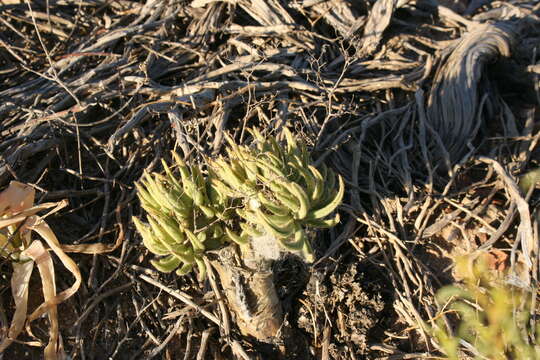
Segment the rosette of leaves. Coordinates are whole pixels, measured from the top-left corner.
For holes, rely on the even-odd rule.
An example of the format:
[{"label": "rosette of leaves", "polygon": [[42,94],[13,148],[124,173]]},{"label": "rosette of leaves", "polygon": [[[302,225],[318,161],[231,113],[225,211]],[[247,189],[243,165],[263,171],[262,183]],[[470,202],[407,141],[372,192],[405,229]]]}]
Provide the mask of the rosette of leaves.
[{"label": "rosette of leaves", "polygon": [[210,167],[215,174],[211,181],[219,192],[233,198],[243,198],[244,206],[237,209],[237,213],[244,221],[240,223],[240,234],[229,233],[239,243],[246,243],[247,239],[271,235],[285,251],[300,252],[307,261],[313,261],[313,251],[306,231],[310,228],[329,228],[339,223],[339,214],[329,217],[341,202],[344,195],[344,183],[342,178],[323,165],[319,168],[315,167],[305,144],[297,142],[289,130],[285,129],[286,144],[282,146],[275,137],[265,137],[255,129],[251,131],[255,141],[254,147],[236,145],[229,137],[228,160],[222,157],[210,162]]},{"label": "rosette of leaves", "polygon": [[159,257],[150,261],[157,270],[168,273],[175,270],[178,275],[189,273],[195,264],[199,270],[200,277],[204,278],[206,270],[202,256],[205,251],[216,249],[230,240],[226,231],[227,224],[233,214],[233,200],[216,190],[207,177],[202,172],[199,166],[188,166],[177,154],[173,153],[179,175],[175,175],[170,167],[162,160],[165,174],[153,173],[145,173],[140,183],[136,185],[140,202],[147,215],[148,224],[144,224],[138,219],[134,217],[134,222],[137,229],[142,236],[143,242],[147,249]]},{"label": "rosette of leaves", "polygon": [[[229,303],[242,333],[266,342],[278,335],[283,323],[283,311],[273,282],[272,263],[283,250],[298,252],[308,261],[313,261],[313,254],[306,230],[333,226],[339,222],[339,215],[331,216],[343,199],[344,191],[343,179],[324,166],[315,167],[305,145],[297,143],[289,131],[285,130],[286,144],[281,145],[275,137],[266,138],[253,129],[254,147],[238,146],[229,138],[228,156],[208,161],[204,175],[199,166],[188,166],[174,153],[178,176],[163,162],[164,174],[145,174],[137,187],[139,198],[148,218],[147,225],[134,218],[135,225],[142,236],[145,246],[159,258],[151,261],[159,271],[185,274],[197,264],[202,278],[206,271],[203,259],[204,251],[218,249],[209,260],[218,272]],[[233,242],[240,245],[240,257],[236,256],[236,249],[221,246]]]}]

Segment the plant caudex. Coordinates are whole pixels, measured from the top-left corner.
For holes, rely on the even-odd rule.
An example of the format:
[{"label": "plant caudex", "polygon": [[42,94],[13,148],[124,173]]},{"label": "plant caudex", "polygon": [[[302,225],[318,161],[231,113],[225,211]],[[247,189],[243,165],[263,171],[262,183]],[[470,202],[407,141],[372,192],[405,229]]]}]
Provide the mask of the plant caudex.
[{"label": "plant caudex", "polygon": [[229,138],[228,158],[221,157],[208,162],[208,173],[204,175],[199,166],[187,166],[175,153],[174,155],[180,178],[163,162],[165,174],[145,174],[137,188],[139,198],[147,215],[149,225],[133,218],[147,248],[160,258],[151,262],[157,269],[164,272],[170,272],[176,269],[178,274],[184,274],[192,269],[193,264],[197,264],[203,275],[205,270],[202,255],[205,250],[214,249],[229,241],[245,246],[250,238],[267,235],[278,241],[285,251],[299,251],[308,262],[313,260],[311,245],[306,233],[306,228],[325,228],[335,226],[339,221],[339,215],[327,218],[341,202],[344,194],[344,181],[324,165],[319,169],[314,166],[305,145],[297,143],[289,131],[285,130],[287,144],[283,148],[274,137],[264,138],[257,130],[251,130],[256,146],[250,147],[237,145]]}]

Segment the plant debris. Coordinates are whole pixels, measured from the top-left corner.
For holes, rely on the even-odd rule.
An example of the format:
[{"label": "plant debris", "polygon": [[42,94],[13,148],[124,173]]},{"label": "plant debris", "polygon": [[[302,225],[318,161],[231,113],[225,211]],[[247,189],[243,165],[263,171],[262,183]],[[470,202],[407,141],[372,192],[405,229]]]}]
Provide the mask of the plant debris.
[{"label": "plant debris", "polygon": [[[444,356],[444,349],[430,333],[428,326],[441,321],[450,329],[456,320],[437,300],[436,292],[445,285],[459,285],[454,259],[460,255],[491,258],[491,271],[505,271],[504,282],[534,295],[532,320],[537,314],[539,195],[534,174],[539,165],[540,43],[540,6],[536,0],[481,1],[471,0],[307,0],[283,1],[277,0],[53,1],[0,0],[0,189],[5,190],[12,180],[35,188],[37,206],[66,199],[70,204],[46,218],[64,253],[69,251],[80,274],[80,290],[58,305],[58,327],[66,357],[87,359],[214,358],[262,359],[279,356],[292,359],[418,359]],[[273,270],[284,310],[283,340],[265,344],[240,333],[216,276],[157,274],[131,219],[142,214],[135,186],[145,172],[163,172],[162,162],[171,163],[171,149],[192,164],[224,155],[228,135],[239,146],[253,143],[252,127],[263,136],[283,137],[285,127],[308,146],[316,167],[326,166],[345,179],[344,204],[337,208],[342,222],[335,228],[317,230],[313,245],[314,263],[307,266],[309,281],[299,272],[290,271],[290,290],[284,280],[289,268],[279,258]],[[32,292],[27,311],[42,314],[53,309],[38,305],[54,295],[41,293],[36,275],[26,276],[2,262],[0,341],[8,341],[9,318],[20,317],[19,302],[11,300],[11,277],[21,278]],[[53,319],[32,318],[31,332],[25,331],[0,356],[7,358],[39,358],[56,325]],[[62,290],[74,282],[69,272],[55,271],[54,279]],[[474,358],[479,351],[471,344],[460,349],[463,358]],[[43,272],[58,262],[53,256],[42,263]],[[49,255],[50,243],[32,249]],[[526,328],[520,336],[536,339]],[[204,265],[214,274],[207,257]]]}]

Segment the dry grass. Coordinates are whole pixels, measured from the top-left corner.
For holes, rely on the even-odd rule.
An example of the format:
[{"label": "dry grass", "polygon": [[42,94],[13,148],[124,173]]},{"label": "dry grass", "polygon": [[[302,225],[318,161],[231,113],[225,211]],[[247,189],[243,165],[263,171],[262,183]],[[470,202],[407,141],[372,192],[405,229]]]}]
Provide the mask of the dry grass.
[{"label": "dry grass", "polygon": [[[536,1],[512,0],[480,6],[478,1],[446,1],[455,11],[430,1],[286,1],[270,0],[211,1],[68,1],[32,2],[0,0],[0,188],[15,179],[35,188],[38,203],[67,199],[70,205],[46,219],[64,246],[99,243],[108,250],[119,247],[112,255],[72,255],[84,279],[78,292],[59,306],[59,323],[66,353],[76,359],[224,358],[357,359],[416,359],[442,356],[438,345],[423,325],[434,321],[442,307],[433,296],[442,285],[458,281],[452,273],[452,258],[458,254],[507,254],[508,282],[536,292],[538,276],[538,193],[533,189],[526,195],[516,186],[519,175],[539,165],[539,111],[538,55],[540,8]],[[319,233],[314,244],[318,261],[307,269],[296,260],[284,258],[274,268],[277,288],[286,316],[282,343],[266,344],[241,336],[222,298],[219,283],[156,273],[130,219],[141,214],[134,187],[144,171],[159,171],[173,148],[190,162],[222,153],[227,131],[240,145],[251,141],[247,128],[256,127],[264,134],[279,134],[285,125],[310,145],[315,161],[326,164],[347,179],[346,204],[341,207],[342,224],[333,230]],[[46,343],[49,322],[38,318],[33,324],[33,335],[23,335],[5,351],[4,358],[39,358],[43,348],[31,346]],[[11,267],[3,263],[1,321],[4,336],[15,307],[9,297]],[[69,273],[58,272],[55,277],[60,291],[73,282]],[[42,292],[32,277],[29,291]],[[36,296],[28,305],[33,309],[43,300]]]}]

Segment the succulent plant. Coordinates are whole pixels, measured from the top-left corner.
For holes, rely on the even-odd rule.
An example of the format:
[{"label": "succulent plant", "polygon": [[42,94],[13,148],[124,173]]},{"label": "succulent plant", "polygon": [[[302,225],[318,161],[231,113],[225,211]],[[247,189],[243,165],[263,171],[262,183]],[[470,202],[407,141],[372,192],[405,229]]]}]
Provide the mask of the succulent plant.
[{"label": "succulent plant", "polygon": [[135,226],[142,236],[144,245],[159,258],[150,261],[161,272],[176,271],[179,275],[188,273],[196,263],[202,277],[206,273],[202,258],[204,251],[217,248],[231,241],[243,246],[252,238],[267,235],[276,240],[284,250],[301,252],[308,261],[313,261],[311,245],[306,233],[306,228],[322,228],[334,226],[339,222],[339,215],[327,218],[341,202],[344,194],[344,181],[324,165],[319,169],[315,167],[305,145],[297,143],[289,131],[285,130],[287,145],[283,148],[274,137],[264,138],[257,130],[251,130],[255,143],[255,147],[239,146],[229,137],[228,156],[208,161],[207,174],[203,173],[199,165],[188,166],[177,154],[173,154],[180,177],[163,161],[164,174],[146,172],[137,187],[139,200],[147,214],[148,225],[134,217]]},{"label": "succulent plant", "polygon": [[168,165],[162,161],[166,174],[145,173],[140,183],[136,185],[140,201],[143,208],[147,213],[148,224],[143,223],[134,216],[134,222],[137,229],[142,236],[144,245],[159,258],[150,261],[157,269],[163,272],[171,272],[175,270],[178,275],[187,274],[195,264],[199,267],[201,277],[205,275],[205,266],[201,256],[205,250],[215,249],[231,239],[228,235],[227,223],[233,214],[233,200],[216,190],[198,166],[188,166],[177,154],[173,154],[180,177],[176,176]]},{"label": "succulent plant", "polygon": [[[272,264],[284,250],[299,253],[308,262],[313,261],[313,252],[308,234],[309,228],[321,228],[335,226],[339,221],[339,215],[331,216],[344,197],[344,181],[324,165],[318,168],[314,165],[305,145],[296,142],[289,131],[285,129],[286,143],[283,147],[274,136],[266,138],[253,129],[254,146],[239,146],[229,137],[228,156],[207,161],[204,173],[200,165],[189,166],[174,153],[179,178],[163,161],[164,174],[145,174],[137,187],[139,199],[147,215],[148,225],[134,217],[135,226],[142,236],[144,245],[159,258],[150,261],[158,270],[182,275],[190,271],[195,263],[199,268],[199,274],[202,279],[206,271],[203,255],[206,250],[214,250],[227,243],[236,242],[240,248],[240,257],[234,256],[236,250],[226,246],[216,252],[218,260],[209,260],[218,272],[232,311],[236,314],[238,326],[243,333],[264,341],[277,336],[283,324],[283,313],[273,281]],[[238,291],[240,277],[243,291]]]},{"label": "succulent plant", "polygon": [[[235,237],[241,241],[247,238],[271,234],[286,251],[300,251],[308,261],[313,261],[313,254],[310,242],[306,233],[307,228],[326,228],[334,226],[339,222],[339,213],[328,219],[341,202],[344,194],[344,181],[324,165],[319,169],[315,167],[305,144],[296,142],[289,130],[285,129],[284,133],[287,141],[286,146],[281,146],[275,137],[266,138],[256,130],[251,131],[255,141],[255,147],[239,146],[229,137],[228,160],[222,157],[210,162],[210,167],[215,174],[211,181],[218,191],[231,197],[243,199],[244,206],[236,209],[237,214],[245,221],[240,223],[241,233]],[[336,179],[339,185],[336,190]]]}]

